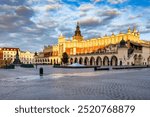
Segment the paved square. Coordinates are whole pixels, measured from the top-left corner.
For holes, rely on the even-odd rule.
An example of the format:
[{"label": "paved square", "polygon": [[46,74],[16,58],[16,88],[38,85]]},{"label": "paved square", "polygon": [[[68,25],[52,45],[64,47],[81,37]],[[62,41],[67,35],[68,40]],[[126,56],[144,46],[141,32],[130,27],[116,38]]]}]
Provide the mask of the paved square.
[{"label": "paved square", "polygon": [[[96,72],[92,69],[91,68],[85,69],[70,69],[52,68],[52,66],[42,66],[38,66],[38,69],[32,68],[31,69],[21,68],[17,67],[16,69],[12,70],[8,70],[0,69],[0,99],[21,99],[25,100],[30,99],[37,100],[62,99],[64,100],[69,99],[67,100],[76,99],[83,99],[87,100],[91,99],[95,100],[108,99],[121,99],[125,100],[132,99],[150,99],[150,69],[127,70],[123,70],[101,71],[96,71]],[[44,76],[39,77],[39,68],[41,67],[45,68],[44,69]]]}]

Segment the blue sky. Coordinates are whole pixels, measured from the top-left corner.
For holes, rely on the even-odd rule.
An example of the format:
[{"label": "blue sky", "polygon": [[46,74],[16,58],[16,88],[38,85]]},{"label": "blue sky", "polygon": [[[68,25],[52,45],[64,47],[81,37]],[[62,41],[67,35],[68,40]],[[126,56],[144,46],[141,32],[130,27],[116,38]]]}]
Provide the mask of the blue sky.
[{"label": "blue sky", "polygon": [[141,34],[141,39],[150,40],[150,0],[0,0],[0,47],[18,47],[22,50],[37,51],[41,51],[44,45],[48,45],[57,44],[58,36],[62,33],[67,39],[71,39],[73,35],[76,26],[76,22],[79,21],[81,26],[82,35],[87,39],[94,37],[101,37],[105,35],[105,34],[110,35],[114,32],[116,34],[120,32],[126,33],[129,26],[132,29],[135,25]]}]

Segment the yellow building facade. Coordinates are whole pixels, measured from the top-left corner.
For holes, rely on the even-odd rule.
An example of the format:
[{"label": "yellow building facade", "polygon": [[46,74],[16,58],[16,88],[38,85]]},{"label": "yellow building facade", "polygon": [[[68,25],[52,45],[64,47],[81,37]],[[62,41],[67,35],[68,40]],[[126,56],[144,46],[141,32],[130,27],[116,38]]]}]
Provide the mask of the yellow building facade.
[{"label": "yellow building facade", "polygon": [[[71,64],[77,61],[75,61],[75,58],[78,58],[78,62],[79,62],[79,60],[83,55],[83,59],[87,55],[91,55],[91,57],[97,53],[97,56],[103,56],[99,54],[98,53],[98,52],[108,48],[110,46],[119,44],[122,40],[126,42],[126,45],[128,48],[129,49],[130,44],[127,44],[130,42],[135,43],[141,45],[145,47],[149,47],[149,42],[144,41],[140,39],[140,34],[135,28],[132,30],[129,28],[126,33],[112,34],[109,36],[105,35],[105,36],[100,38],[84,39],[84,38],[81,33],[79,23],[77,23],[76,29],[74,34],[71,40],[70,39],[66,39],[66,37],[61,34],[58,38],[58,44],[57,44],[53,46],[48,46],[44,48],[43,53],[42,51],[43,56],[39,57],[37,57],[37,63],[42,64],[42,63],[51,64],[56,64],[61,63],[62,54],[66,51],[69,56],[69,63]],[[118,52],[118,45],[117,47],[116,52]],[[91,65],[97,65],[95,64],[88,64]],[[107,51],[106,53],[103,54],[107,54]],[[81,63],[84,64],[84,63],[85,62]],[[115,55],[118,56],[120,55]],[[45,62],[46,61],[48,62]]]}]

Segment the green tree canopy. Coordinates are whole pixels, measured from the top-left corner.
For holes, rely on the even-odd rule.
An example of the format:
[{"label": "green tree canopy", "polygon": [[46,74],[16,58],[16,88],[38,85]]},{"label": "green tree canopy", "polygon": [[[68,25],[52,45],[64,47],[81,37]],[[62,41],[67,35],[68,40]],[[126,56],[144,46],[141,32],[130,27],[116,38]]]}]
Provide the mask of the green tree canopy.
[{"label": "green tree canopy", "polygon": [[67,64],[69,59],[69,57],[67,53],[65,51],[62,55],[62,62],[65,64]]}]

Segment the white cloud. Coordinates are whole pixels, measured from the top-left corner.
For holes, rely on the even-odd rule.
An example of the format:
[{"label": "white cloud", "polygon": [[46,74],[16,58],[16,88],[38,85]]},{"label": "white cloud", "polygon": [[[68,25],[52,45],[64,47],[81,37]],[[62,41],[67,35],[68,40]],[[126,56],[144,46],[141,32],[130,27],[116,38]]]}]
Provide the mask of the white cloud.
[{"label": "white cloud", "polygon": [[104,0],[91,0],[92,2],[97,3],[102,1]]},{"label": "white cloud", "polygon": [[120,4],[126,2],[128,0],[108,0],[109,3],[114,4]]},{"label": "white cloud", "polygon": [[87,11],[92,9],[93,8],[95,7],[91,4],[84,4],[80,6],[79,9],[79,10],[83,11]]},{"label": "white cloud", "polygon": [[[148,20],[150,20],[150,15],[146,15],[150,13],[149,7],[138,7],[134,8],[131,6],[126,6],[123,8],[112,7],[112,5],[106,4],[101,4],[96,3],[104,0],[92,0],[89,3],[85,2],[78,2],[80,6],[66,3],[59,0],[30,0],[31,4],[27,6],[34,10],[34,15],[31,17],[22,17],[21,15],[17,16],[16,10],[21,6],[0,5],[0,31],[1,29],[0,36],[1,38],[0,43],[6,43],[17,46],[23,48],[30,48],[37,51],[41,47],[45,45],[57,43],[57,39],[61,32],[62,32],[67,39],[73,36],[76,26],[76,22],[80,20],[82,34],[86,40],[87,39],[93,37],[97,37],[102,36],[106,34],[111,35],[113,31],[116,35],[119,31],[126,32],[129,26],[132,28],[135,24],[140,31],[143,39],[146,38],[142,35],[149,35],[150,31],[150,26]],[[105,0],[111,2],[111,4],[117,4],[125,2],[127,0]],[[15,44],[19,39],[21,44]],[[31,40],[31,45],[26,43]],[[33,42],[36,46],[38,47],[33,47]],[[14,30],[13,27],[17,27]],[[9,42],[13,39],[13,42]],[[7,15],[5,14],[7,11]],[[76,0],[69,0],[72,1]]]}]

